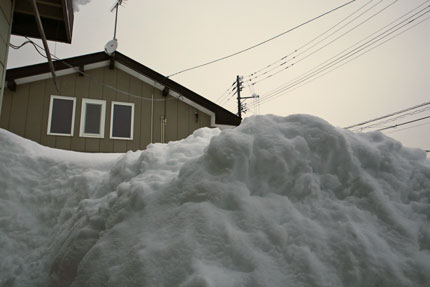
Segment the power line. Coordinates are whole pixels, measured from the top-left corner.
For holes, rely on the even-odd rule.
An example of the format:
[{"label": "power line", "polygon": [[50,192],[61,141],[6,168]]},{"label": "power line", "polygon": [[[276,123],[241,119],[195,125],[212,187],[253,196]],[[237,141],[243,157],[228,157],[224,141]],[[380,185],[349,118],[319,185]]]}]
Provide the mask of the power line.
[{"label": "power line", "polygon": [[237,83],[233,82],[225,92],[215,100],[215,102],[219,102],[220,101],[226,96],[228,97],[234,90],[235,88],[235,84]]},{"label": "power line", "polygon": [[[314,80],[316,76],[336,65],[346,60],[359,53],[397,31],[410,24],[419,18],[430,12],[430,10],[426,11],[422,14],[410,20],[408,20],[430,7],[430,5],[413,15],[397,24],[361,45],[345,53],[344,52],[350,49],[376,33],[374,33],[365,38],[346,49],[315,67],[309,70],[300,76],[289,82],[277,88],[266,94],[260,104],[265,103],[293,88],[309,80]],[[398,36],[411,28],[409,28],[401,32],[380,44],[357,56],[354,59],[359,57],[388,41]],[[412,13],[410,11],[383,28],[384,28],[392,24],[406,15]],[[390,32],[392,29],[406,21],[407,22],[394,30]],[[429,19],[426,19],[413,26],[414,27]],[[331,72],[339,67],[336,67],[329,72]],[[417,9],[415,7],[412,11]]]},{"label": "power line", "polygon": [[[249,79],[257,78],[262,75],[257,75],[261,72],[267,69],[277,63],[283,61],[281,64],[276,67],[269,70],[272,71],[281,66],[284,65],[295,58],[301,55],[307,51],[323,41],[333,34],[333,33],[326,37],[321,40],[309,48],[290,59],[286,60],[289,57],[302,49],[322,36],[329,32],[336,27],[348,19],[375,0],[371,0],[365,4],[343,19],[330,28],[304,44],[287,55],[272,63],[248,75]],[[335,33],[350,23],[382,2],[384,0],[380,0],[380,1],[371,7],[355,18],[351,21],[344,25],[339,29],[334,32]],[[262,74],[267,74],[268,70]]]},{"label": "power line", "polygon": [[[300,59],[295,62],[287,67],[272,74],[259,81],[255,82],[256,83],[260,82],[277,74],[301,62],[323,49],[330,45],[351,32],[360,26],[369,21],[399,1],[395,0],[386,6],[364,20],[353,27],[327,43]],[[382,0],[374,5],[357,16],[347,23],[342,26],[338,29],[302,52],[295,57],[298,57],[316,46],[348,25],[372,9],[382,2]]]},{"label": "power line", "polygon": [[[389,38],[368,50],[360,54],[337,66],[327,71],[321,71],[324,72],[313,76],[313,78],[308,79],[289,88],[281,94],[273,98],[272,99],[279,97],[280,96],[284,94],[289,93],[295,90],[316,80],[326,75],[339,68],[360,57],[366,54],[376,48],[397,37],[424,22],[430,19],[430,17],[428,17],[412,26]],[[267,102],[271,100],[270,98]],[[326,70],[329,68],[325,69]]]},{"label": "power line", "polygon": [[[294,81],[302,77],[307,74],[311,74],[317,72],[322,69],[326,67],[353,52],[369,43],[374,40],[383,35],[401,23],[399,23],[368,41],[364,43],[353,49],[353,47],[359,44],[384,29],[411,12],[410,10],[409,12],[395,20],[389,24],[380,29],[361,40],[357,42],[351,46],[347,48],[320,64],[313,68],[309,70],[301,76],[295,79]],[[383,11],[381,10],[376,13],[360,23],[348,31],[343,34],[350,32],[353,29],[357,27],[367,21],[371,18]],[[292,82],[288,82],[290,83],[285,84],[270,92],[266,95],[275,94],[280,90],[287,86]],[[319,49],[321,49],[338,39],[338,37]],[[383,10],[389,7],[390,6],[386,6]],[[414,8],[412,11],[416,10],[418,8]],[[352,49],[351,51],[347,52],[350,49]],[[318,50],[313,52],[314,53],[318,51]],[[394,2],[390,4],[391,6]],[[423,9],[424,11],[427,7]],[[342,55],[337,58],[336,57]],[[419,5],[422,6],[423,4]]]},{"label": "power line", "polygon": [[253,49],[269,42],[278,38],[299,28],[320,18],[329,14],[350,4],[356,1],[357,0],[353,0],[330,10],[313,18],[302,23],[290,29],[270,38],[266,40],[244,49],[234,53],[228,55],[208,62],[188,68],[179,71],[167,76],[167,78],[169,78],[182,73],[199,68],[205,66],[224,60],[238,55]]},{"label": "power line", "polygon": [[[389,134],[402,131],[407,130],[414,128],[421,127],[421,126],[430,125],[430,122],[426,122],[426,123],[419,124],[408,127],[402,128],[403,129],[398,129],[391,131],[385,133],[388,134]],[[430,152],[430,151],[426,151],[426,152]]]},{"label": "power line", "polygon": [[430,102],[427,102],[411,107],[395,112],[373,119],[369,120],[356,124],[343,128],[345,129],[349,129],[367,124],[373,122],[378,121],[382,119],[388,118],[393,116],[407,112],[415,109],[429,105],[430,105]]},{"label": "power line", "polygon": [[398,124],[383,128],[377,130],[377,131],[381,131],[394,128],[398,128],[397,127],[409,124],[423,120],[428,119],[430,118],[430,116],[425,116],[427,117],[424,117],[417,119],[406,122],[405,122]]},{"label": "power line", "polygon": [[379,126],[387,124],[391,122],[394,122],[398,120],[403,118],[408,117],[422,113],[427,111],[430,110],[430,107],[426,107],[418,110],[414,110],[411,112],[404,114],[400,114],[399,116],[392,118],[388,118],[381,122],[377,122],[373,124],[368,125],[363,127],[352,130],[353,131],[362,131],[367,129],[376,128]]}]

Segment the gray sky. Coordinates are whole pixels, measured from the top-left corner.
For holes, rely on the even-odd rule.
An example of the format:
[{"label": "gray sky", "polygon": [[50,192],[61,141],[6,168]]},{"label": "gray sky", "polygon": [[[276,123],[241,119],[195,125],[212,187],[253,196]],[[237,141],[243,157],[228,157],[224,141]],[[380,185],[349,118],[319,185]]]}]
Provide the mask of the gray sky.
[{"label": "gray sky", "polygon": [[[246,117],[257,113],[284,115],[303,113],[319,116],[336,126],[344,127],[430,101],[430,19],[397,36],[400,32],[429,17],[429,13],[387,37],[397,37],[362,55],[331,72],[296,87],[269,99],[270,92],[297,79],[305,73],[350,47],[423,3],[422,9],[430,5],[430,1],[420,0],[357,0],[351,4],[301,28],[233,58],[175,76],[172,79],[219,104],[218,100],[234,81],[237,75],[247,76],[288,55],[288,62],[280,67],[282,61],[261,72],[269,70],[262,78],[288,66],[285,70],[252,86],[244,88],[243,96],[249,96],[255,91],[263,102],[258,109],[251,99],[247,101],[249,109]],[[167,76],[179,71],[241,50],[270,38],[323,13],[343,4],[349,0],[268,0],[264,1],[252,0],[161,0],[155,1],[127,0],[119,12],[117,39],[119,43],[118,51]],[[114,14],[109,11],[114,1],[104,0],[92,0],[89,4],[80,6],[80,11],[75,13],[73,41],[71,45],[50,43],[51,52],[62,58],[101,51],[107,41],[113,38]],[[411,125],[390,129],[385,132],[408,146],[430,149],[430,120],[424,120]],[[45,61],[28,45],[18,50],[10,50],[8,67],[16,67]],[[428,110],[422,113],[383,125],[383,127],[430,115]],[[237,103],[233,97],[222,106],[237,113]],[[307,46],[300,48],[344,19],[343,22]],[[20,44],[25,39],[13,36],[11,40],[13,44]]]}]

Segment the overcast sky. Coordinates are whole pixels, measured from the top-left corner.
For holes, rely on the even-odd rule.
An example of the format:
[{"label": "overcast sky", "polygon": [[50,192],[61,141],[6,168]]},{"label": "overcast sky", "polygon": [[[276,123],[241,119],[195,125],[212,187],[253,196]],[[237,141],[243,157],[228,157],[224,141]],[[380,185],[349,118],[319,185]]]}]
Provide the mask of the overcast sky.
[{"label": "overcast sky", "polygon": [[[242,96],[249,96],[253,93],[259,94],[262,102],[258,109],[253,100],[247,100],[249,110],[246,115],[263,114],[287,115],[301,113],[316,115],[339,127],[344,127],[430,101],[430,13],[423,15],[429,8],[416,15],[421,17],[397,31],[393,28],[390,35],[368,48],[372,48],[394,36],[394,38],[362,55],[365,50],[344,61],[353,60],[330,72],[335,66],[316,75],[311,82],[304,82],[270,98],[270,92],[280,87],[288,86],[307,72],[333,57],[414,9],[410,16],[429,6],[430,1],[420,0],[356,0],[351,4],[309,24],[238,56],[172,77],[177,82],[215,102],[220,98],[231,85],[238,75],[248,76],[272,63],[277,63],[260,72],[259,81],[269,75],[274,75],[257,83],[249,88],[245,86]],[[254,0],[161,0],[155,1],[127,0],[119,12],[117,39],[119,43],[118,51],[159,72],[166,75],[225,56],[266,40],[336,7],[348,2],[348,0],[268,0],[264,1]],[[113,38],[114,14],[109,11],[115,1],[103,0],[92,0],[75,13],[73,40],[72,45],[50,43],[51,52],[62,58],[102,51],[106,42]],[[430,120],[423,120],[414,124],[387,130],[387,134],[401,141],[408,146],[430,149]],[[16,67],[45,61],[28,45],[18,50],[10,50],[8,67]],[[400,119],[395,123],[399,123],[430,115],[428,110],[416,115]],[[222,106],[237,113],[237,103],[233,97]],[[10,41],[18,45],[26,39],[14,36]],[[388,123],[380,127],[390,126],[394,123]],[[288,55],[284,61],[276,61]],[[412,28],[422,20],[426,21]],[[405,33],[397,34],[409,28]]]}]

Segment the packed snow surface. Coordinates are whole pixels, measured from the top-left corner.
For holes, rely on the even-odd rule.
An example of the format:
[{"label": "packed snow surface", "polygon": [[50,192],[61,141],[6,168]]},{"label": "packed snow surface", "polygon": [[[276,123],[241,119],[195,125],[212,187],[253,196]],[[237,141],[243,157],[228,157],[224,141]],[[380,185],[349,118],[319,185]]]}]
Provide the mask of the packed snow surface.
[{"label": "packed snow surface", "polygon": [[0,136],[0,286],[72,286],[76,287],[99,286],[349,286],[430,286],[430,162],[423,151],[404,147],[398,142],[379,133],[356,134],[337,128],[318,118],[302,115],[286,117],[262,116],[247,118],[241,126],[232,130],[200,129],[184,140],[165,144],[152,144],[144,151],[105,155],[77,153],[46,148],[2,130]]}]

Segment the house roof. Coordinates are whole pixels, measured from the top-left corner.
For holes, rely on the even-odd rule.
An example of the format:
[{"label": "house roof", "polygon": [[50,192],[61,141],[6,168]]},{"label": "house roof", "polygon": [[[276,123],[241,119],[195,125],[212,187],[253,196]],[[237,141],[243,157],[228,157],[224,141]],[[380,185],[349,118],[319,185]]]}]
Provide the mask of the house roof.
[{"label": "house roof", "polygon": [[[237,126],[241,123],[241,119],[236,115],[196,93],[161,74],[124,55],[119,52],[115,52],[111,57],[104,52],[97,53],[89,54],[70,58],[59,61],[54,61],[54,65],[55,71],[59,74],[67,70],[71,70],[71,66],[77,68],[83,67],[99,63],[117,63],[125,67],[129,70],[152,80],[185,98],[195,104],[211,112],[215,115],[214,125],[218,125]],[[17,83],[19,84],[21,79],[37,78],[41,75],[45,75],[50,78],[50,71],[48,63],[42,63],[18,68],[8,69],[6,73],[6,81],[9,88]]]},{"label": "house roof", "polygon": [[[36,0],[43,27],[47,40],[71,43],[72,39],[73,23],[74,18],[72,0]],[[28,1],[15,1],[12,29],[11,33],[16,35],[33,37],[36,38],[41,38],[37,27],[32,5],[29,5]]]}]

